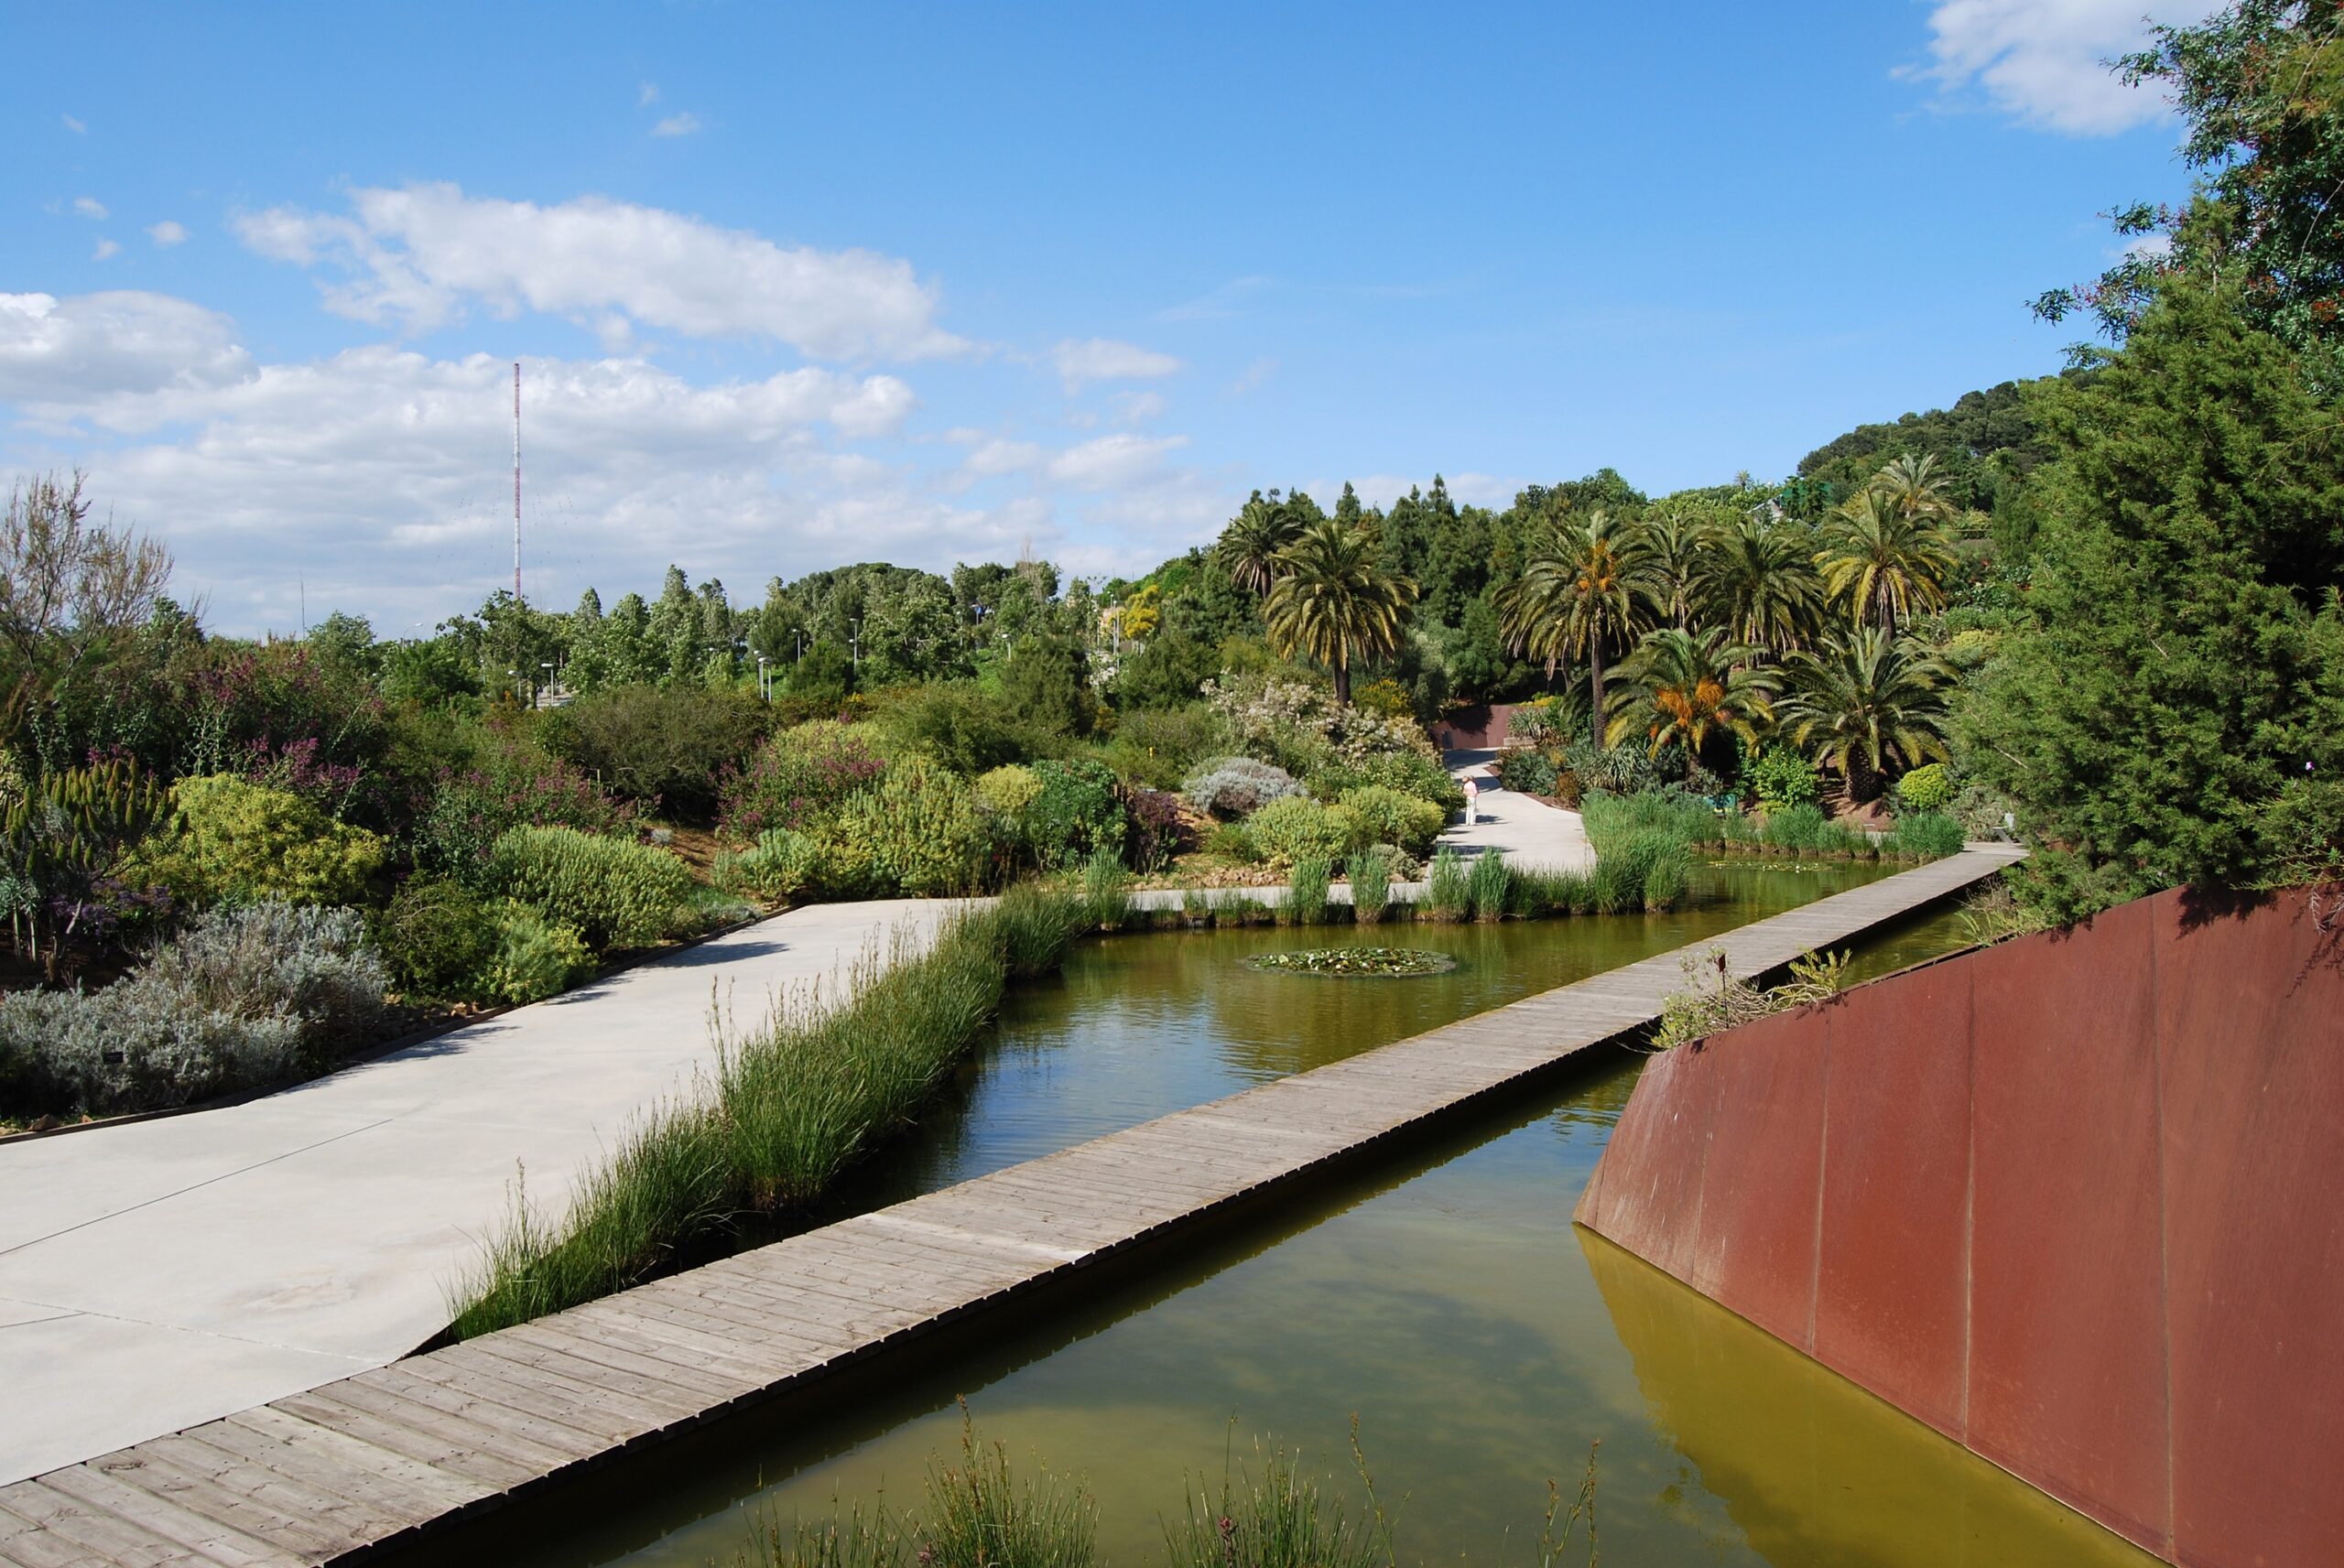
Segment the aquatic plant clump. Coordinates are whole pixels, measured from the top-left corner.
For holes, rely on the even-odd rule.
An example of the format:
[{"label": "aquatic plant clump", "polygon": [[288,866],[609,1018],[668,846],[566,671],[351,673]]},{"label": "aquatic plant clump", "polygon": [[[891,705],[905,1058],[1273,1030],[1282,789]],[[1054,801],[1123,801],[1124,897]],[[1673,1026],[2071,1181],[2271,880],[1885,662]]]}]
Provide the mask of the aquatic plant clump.
[{"label": "aquatic plant clump", "polygon": [[1333,947],[1264,954],[1248,960],[1250,966],[1259,970],[1344,978],[1412,978],[1449,972],[1457,967],[1457,960],[1449,955],[1424,950],[1361,946]]}]

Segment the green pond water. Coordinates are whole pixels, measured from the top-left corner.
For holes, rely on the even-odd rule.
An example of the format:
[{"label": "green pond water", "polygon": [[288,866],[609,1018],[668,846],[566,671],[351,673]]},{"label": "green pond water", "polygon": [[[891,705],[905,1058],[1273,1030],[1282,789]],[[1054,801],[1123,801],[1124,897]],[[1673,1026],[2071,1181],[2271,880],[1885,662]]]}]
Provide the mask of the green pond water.
[{"label": "green pond water", "polygon": [[[1355,1498],[1347,1433],[1354,1413],[1405,1562],[1532,1563],[1550,1477],[1570,1490],[1598,1439],[1602,1561],[1631,1565],[2140,1564],[2149,1559],[1570,1222],[1569,1214],[1633,1087],[1642,1057],[1608,1054],[1549,1092],[1343,1182],[1316,1187],[1137,1264],[1120,1282],[993,1319],[973,1346],[863,1381],[851,1400],[765,1422],[635,1477],[623,1469],[501,1530],[493,1560],[540,1565],[732,1563],[758,1509],[820,1517],[839,1499],[917,1508],[928,1458],[958,1448],[963,1396],[983,1439],[1006,1444],[1015,1464],[1080,1474],[1099,1500],[1105,1562],[1163,1562],[1164,1521],[1183,1516],[1185,1485],[1218,1483],[1266,1434]],[[1015,991],[998,1031],[933,1118],[841,1199],[841,1210],[893,1201],[1422,1031],[1869,880],[1866,869],[1766,866],[1711,868],[1712,903],[1685,914],[1466,926],[1269,929],[1123,937],[1080,946],[1061,980]],[[1460,960],[1455,972],[1416,979],[1343,980],[1253,970],[1243,960],[1267,950],[1350,941],[1435,948]],[[1937,914],[1878,935],[1859,948],[1863,973],[1880,973],[1959,945],[1955,917]]]}]

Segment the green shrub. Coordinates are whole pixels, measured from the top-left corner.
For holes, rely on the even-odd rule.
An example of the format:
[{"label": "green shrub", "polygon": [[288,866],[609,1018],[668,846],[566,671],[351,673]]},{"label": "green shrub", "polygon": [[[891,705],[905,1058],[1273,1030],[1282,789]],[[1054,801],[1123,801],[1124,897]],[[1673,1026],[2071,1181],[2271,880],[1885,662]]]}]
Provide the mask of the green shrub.
[{"label": "green shrub", "polygon": [[1953,780],[1944,763],[1932,762],[1907,772],[1897,782],[1896,792],[1903,809],[1912,812],[1932,813],[1943,811],[1952,800],[1954,793]]},{"label": "green shrub", "polygon": [[972,788],[962,778],[925,757],[914,756],[895,764],[877,785],[849,799],[838,816],[837,839],[846,859],[867,865],[869,880],[879,887],[911,896],[953,895],[972,892],[982,883],[992,843],[992,831]]},{"label": "green shrub", "polygon": [[1581,803],[1581,819],[1588,837],[1599,858],[1611,849],[1648,829],[1660,829],[1688,844],[1715,842],[1723,838],[1726,830],[1719,814],[1702,798],[1672,789],[1649,791],[1625,795],[1605,793],[1591,794]]},{"label": "green shrub", "polygon": [[1528,919],[1557,914],[1591,913],[1597,905],[1592,876],[1576,871],[1517,870],[1509,899],[1510,912]]},{"label": "green shrub", "polygon": [[1464,798],[1461,784],[1436,759],[1416,750],[1375,753],[1354,762],[1334,762],[1310,774],[1310,792],[1324,799],[1338,799],[1348,790],[1369,785],[1380,785],[1403,792],[1438,806],[1445,815],[1461,811]]},{"label": "green shrub", "polygon": [[743,765],[772,727],[771,710],[752,693],[689,686],[626,685],[590,692],[566,707],[548,710],[542,717],[538,735],[547,751],[594,775],[619,795],[689,821],[709,821],[719,806],[720,781]]},{"label": "green shrub", "polygon": [[1468,895],[1476,920],[1485,922],[1500,921],[1507,911],[1512,887],[1513,874],[1501,851],[1489,848],[1472,858],[1468,879]]},{"label": "green shrub", "polygon": [[496,950],[498,933],[493,903],[451,879],[419,872],[402,884],[386,908],[370,918],[370,932],[396,989],[412,999],[470,1000],[479,994],[479,980]]},{"label": "green shrub", "polygon": [[559,827],[519,827],[499,838],[491,855],[489,882],[497,892],[539,907],[556,921],[573,927],[595,951],[649,946],[671,934],[678,908],[689,895],[692,879],[681,860],[663,849]]},{"label": "green shrub", "polygon": [[1247,818],[1246,827],[1253,845],[1264,860],[1273,865],[1292,866],[1308,858],[1334,861],[1368,841],[1358,816],[1343,806],[1329,806],[1302,795],[1275,799]]},{"label": "green shrub", "polygon": [[1217,823],[1206,836],[1202,847],[1205,852],[1243,863],[1258,863],[1262,858],[1261,852],[1246,825],[1243,822]]},{"label": "green shrub", "polygon": [[1423,909],[1432,919],[1454,922],[1468,919],[1471,913],[1472,898],[1465,863],[1454,848],[1444,846],[1435,854],[1428,873],[1428,883]]},{"label": "green shrub", "polygon": [[1500,788],[1541,796],[1555,795],[1557,784],[1557,772],[1553,762],[1536,751],[1518,750],[1503,752],[1498,760],[1496,776]]},{"label": "green shrub", "polygon": [[1071,865],[1104,847],[1120,852],[1127,831],[1126,815],[1117,795],[1117,782],[1112,771],[1101,762],[1080,759],[1069,761],[1044,760],[1035,763],[1032,770],[1041,787],[1024,815],[1028,842],[1043,866]]},{"label": "green shrub", "polygon": [[987,692],[972,681],[933,682],[895,693],[880,706],[873,720],[888,739],[891,757],[923,752],[961,774],[972,776],[1053,747],[1055,737],[1048,725],[1020,710],[1004,696]]},{"label": "green shrub", "polygon": [[1961,824],[1942,813],[1921,811],[1900,817],[1894,833],[1883,848],[1889,853],[1921,859],[1938,859],[1959,853],[1965,841]]},{"label": "green shrub", "polygon": [[1022,847],[1028,842],[1026,816],[1042,790],[1041,781],[1030,768],[1013,763],[993,769],[976,778],[973,785],[979,805],[995,817],[995,836],[1005,844]]},{"label": "green shrub", "polygon": [[1379,924],[1389,903],[1392,876],[1391,850],[1383,845],[1373,845],[1352,855],[1347,864],[1347,874],[1351,891],[1354,917],[1359,925]]},{"label": "green shrub", "polygon": [[1344,791],[1339,805],[1355,814],[1373,841],[1395,845],[1416,857],[1426,854],[1447,824],[1446,814],[1436,805],[1386,785],[1370,784]]},{"label": "green shrub", "polygon": [[575,927],[550,917],[532,904],[508,899],[498,902],[494,910],[494,947],[472,985],[473,995],[512,1004],[528,1003],[557,995],[594,972],[594,957]]},{"label": "green shrub", "polygon": [[170,791],[179,819],[176,834],[152,858],[155,878],[186,903],[284,901],[309,904],[354,903],[363,901],[367,883],[385,865],[385,844],[375,834],[333,820],[304,796],[252,784],[233,775],[212,774],[180,779]]},{"label": "green shrub", "polygon": [[1331,877],[1331,861],[1323,858],[1304,858],[1294,864],[1290,880],[1286,910],[1293,924],[1314,925],[1325,921],[1329,903],[1329,889]]},{"label": "green shrub", "polygon": [[1305,793],[1301,784],[1282,768],[1247,757],[1223,757],[1192,773],[1182,786],[1187,798],[1196,809],[1222,818],[1247,817],[1273,801]]},{"label": "green shrub", "polygon": [[1226,735],[1216,715],[1204,704],[1193,703],[1179,708],[1143,708],[1121,714],[1107,749],[1107,759],[1126,781],[1159,789],[1177,790],[1201,762],[1226,752]]},{"label": "green shrub", "polygon": [[1760,805],[1770,816],[1790,808],[1808,805],[1819,799],[1821,784],[1815,764],[1793,748],[1777,744],[1760,752],[1745,771],[1745,782]]},{"label": "green shrub", "polygon": [[1026,979],[1051,972],[1060,966],[1069,946],[1086,924],[1086,911],[1082,903],[1028,882],[1012,886],[1002,895],[993,913],[992,925],[999,939],[1004,961],[1011,978]]}]

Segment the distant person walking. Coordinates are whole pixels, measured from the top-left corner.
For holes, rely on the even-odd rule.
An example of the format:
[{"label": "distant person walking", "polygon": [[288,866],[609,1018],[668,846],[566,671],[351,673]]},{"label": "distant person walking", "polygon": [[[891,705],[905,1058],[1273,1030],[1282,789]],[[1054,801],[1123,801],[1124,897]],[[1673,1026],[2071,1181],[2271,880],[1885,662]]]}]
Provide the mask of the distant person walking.
[{"label": "distant person walking", "polygon": [[1480,792],[1478,778],[1470,775],[1463,781],[1464,797],[1464,824],[1469,827],[1476,825],[1478,820],[1478,799]]}]

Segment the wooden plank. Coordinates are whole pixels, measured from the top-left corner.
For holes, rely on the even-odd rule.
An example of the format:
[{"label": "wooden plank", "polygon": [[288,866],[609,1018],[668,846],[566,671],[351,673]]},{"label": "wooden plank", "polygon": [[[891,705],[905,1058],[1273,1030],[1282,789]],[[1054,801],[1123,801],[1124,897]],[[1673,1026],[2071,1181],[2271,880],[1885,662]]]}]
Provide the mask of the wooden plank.
[{"label": "wooden plank", "polygon": [[209,1559],[189,1547],[51,1488],[38,1479],[11,1485],[9,1506],[42,1526],[44,1532],[81,1547],[103,1562],[125,1564],[125,1568],[175,1568],[183,1564],[207,1564],[218,1568],[218,1560]]},{"label": "wooden plank", "polygon": [[374,1399],[395,1400],[446,1413],[507,1436],[507,1452],[517,1452],[521,1444],[532,1444],[556,1451],[573,1460],[601,1453],[609,1444],[605,1438],[572,1425],[494,1400],[479,1390],[457,1388],[413,1375],[404,1361],[327,1386],[324,1390],[366,1408],[382,1408],[372,1402]]},{"label": "wooden plank", "polygon": [[254,1539],[265,1541],[302,1561],[316,1561],[368,1539],[357,1519],[312,1518],[287,1504],[263,1500],[212,1477],[217,1458],[186,1465],[174,1461],[160,1439],[136,1449],[91,1461],[76,1468],[100,1471],[122,1485],[144,1491]]},{"label": "wooden plank", "polygon": [[187,1548],[201,1561],[231,1568],[269,1568],[300,1563],[299,1557],[160,1497],[125,1484],[101,1469],[83,1464],[50,1473],[40,1479],[50,1489]]},{"label": "wooden plank", "polygon": [[447,1434],[445,1416],[432,1421],[433,1431],[394,1422],[327,1397],[297,1395],[271,1402],[274,1408],[413,1460],[451,1471],[494,1491],[526,1483],[564,1462],[562,1456],[542,1449],[532,1461],[505,1456],[480,1446],[479,1441],[460,1441]]}]

